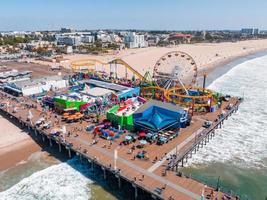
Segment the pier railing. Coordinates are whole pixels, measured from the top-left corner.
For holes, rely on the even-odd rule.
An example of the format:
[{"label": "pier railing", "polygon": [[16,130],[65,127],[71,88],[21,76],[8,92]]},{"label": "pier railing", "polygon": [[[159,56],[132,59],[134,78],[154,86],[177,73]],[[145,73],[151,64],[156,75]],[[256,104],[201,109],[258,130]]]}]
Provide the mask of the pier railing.
[{"label": "pier railing", "polygon": [[[243,194],[239,194],[238,192],[235,192],[225,185],[223,183],[223,177],[207,176],[205,174],[205,177],[200,175],[196,175],[185,173],[183,170],[183,176],[187,177],[194,180],[198,182],[200,182],[206,185],[222,192],[230,197],[238,197],[239,199],[240,200],[251,200],[248,196]],[[219,185],[218,182],[218,178],[219,180]]]},{"label": "pier railing", "polygon": [[243,100],[241,97],[232,107],[231,109],[220,118],[216,121],[212,123],[210,127],[203,130],[195,135],[194,139],[193,139],[183,148],[170,160],[167,166],[167,170],[173,170],[176,166],[176,171],[177,169],[179,164],[182,163],[182,168],[184,164],[184,159],[186,163],[189,157],[192,157],[192,153],[197,151],[199,149],[200,145],[201,147],[209,141],[210,137],[214,136],[215,132],[216,129],[221,128],[222,125],[225,119],[228,119],[228,117],[238,110],[240,104]]}]

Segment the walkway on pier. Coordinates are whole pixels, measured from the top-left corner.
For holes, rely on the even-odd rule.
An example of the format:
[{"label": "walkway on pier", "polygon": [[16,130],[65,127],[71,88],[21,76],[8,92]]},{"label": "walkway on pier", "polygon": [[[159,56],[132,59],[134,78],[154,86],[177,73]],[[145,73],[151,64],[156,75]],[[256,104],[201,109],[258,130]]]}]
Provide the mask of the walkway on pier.
[{"label": "walkway on pier", "polygon": [[[131,168],[133,169],[131,170],[138,171],[140,174],[150,177],[159,182],[163,185],[165,184],[170,187],[177,191],[177,192],[182,193],[188,196],[193,199],[200,199],[200,198],[199,194],[194,193],[174,183],[163,178],[136,165],[129,161],[122,158],[118,156],[117,159],[117,161],[119,161],[124,164]],[[114,154],[111,152],[107,151],[104,149],[95,145],[90,145],[92,144],[88,142],[84,140],[83,140],[78,137],[77,138],[72,136],[72,140],[73,139],[83,144],[91,147],[103,154],[109,157],[114,160]]]},{"label": "walkway on pier", "polygon": [[179,150],[180,150],[190,142],[205,129],[203,128],[202,128],[198,130],[191,135],[183,141],[183,142],[179,144],[173,149],[165,156],[164,157],[164,158],[159,161],[158,161],[148,169],[149,172],[153,172],[163,164],[167,159],[169,157],[172,155],[177,154],[175,153],[179,154]]}]

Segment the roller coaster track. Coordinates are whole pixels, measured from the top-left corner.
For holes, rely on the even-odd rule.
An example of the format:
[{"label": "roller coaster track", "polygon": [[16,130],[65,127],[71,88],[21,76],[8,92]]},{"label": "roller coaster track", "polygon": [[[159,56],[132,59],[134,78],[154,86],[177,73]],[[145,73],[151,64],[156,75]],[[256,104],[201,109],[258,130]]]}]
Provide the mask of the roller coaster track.
[{"label": "roller coaster track", "polygon": [[142,75],[132,67],[126,62],[123,60],[119,58],[112,59],[111,61],[105,62],[100,60],[94,59],[88,58],[90,59],[82,59],[71,62],[71,66],[73,70],[78,70],[76,69],[80,66],[87,66],[85,65],[91,66],[97,64],[97,63],[103,65],[115,64],[119,64],[124,66],[128,69],[135,75],[140,79],[143,80],[144,78],[144,76]]},{"label": "roller coaster track", "polygon": [[142,80],[144,79],[143,75],[142,75],[128,64],[128,63],[123,60],[119,58],[115,58],[117,59],[114,59],[107,63],[112,64],[119,64],[123,65],[128,69],[135,75]]}]

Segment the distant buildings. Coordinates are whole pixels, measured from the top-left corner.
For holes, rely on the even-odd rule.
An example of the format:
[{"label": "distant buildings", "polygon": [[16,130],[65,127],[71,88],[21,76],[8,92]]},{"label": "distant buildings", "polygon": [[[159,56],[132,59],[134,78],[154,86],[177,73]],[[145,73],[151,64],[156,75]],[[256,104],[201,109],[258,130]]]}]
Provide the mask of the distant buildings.
[{"label": "distant buildings", "polygon": [[61,28],[61,31],[59,32],[64,33],[70,33],[74,32],[74,30],[70,28]]},{"label": "distant buildings", "polygon": [[174,34],[170,34],[169,37],[169,41],[172,41],[176,43],[174,44],[185,43],[190,43],[190,41],[192,37],[192,35],[190,34],[176,33]]},{"label": "distant buildings", "polygon": [[53,47],[54,43],[55,44],[54,42],[42,41],[31,41],[31,42],[26,44],[26,49],[32,51],[33,49],[44,48],[44,47],[48,48],[51,47],[49,48]]},{"label": "distant buildings", "polygon": [[146,42],[145,39],[144,35],[139,35],[134,32],[131,32],[127,33],[124,37],[124,43],[127,48],[143,48],[148,46],[147,40]]},{"label": "distant buildings", "polygon": [[86,36],[81,36],[81,42],[84,43],[94,43],[95,41],[95,36],[89,35],[84,35]]},{"label": "distant buildings", "polygon": [[22,71],[14,70],[10,70],[8,71],[4,71],[0,72],[0,84],[3,83],[10,82],[16,80],[26,80],[31,78],[31,76],[32,72],[30,71]]},{"label": "distant buildings", "polygon": [[259,29],[257,28],[252,29],[254,28],[244,28],[242,29],[241,30],[241,34],[248,35],[258,35],[259,33]]},{"label": "distant buildings", "polygon": [[81,36],[67,36],[64,35],[57,37],[57,44],[60,45],[76,46],[77,46],[81,45],[82,41]]},{"label": "distant buildings", "polygon": [[148,46],[155,46],[159,43],[160,39],[160,37],[156,35],[151,35],[147,37]]},{"label": "distant buildings", "polygon": [[242,31],[241,32],[242,34],[251,35],[253,34],[253,28],[244,28],[240,30]]},{"label": "distant buildings", "polygon": [[94,43],[95,41],[95,36],[90,33],[92,32],[70,32],[66,33],[58,34],[54,37],[56,37],[56,41],[58,45],[76,46],[82,45],[84,43]]},{"label": "distant buildings", "polygon": [[259,33],[259,29],[255,28],[253,31],[253,35],[258,35]]}]

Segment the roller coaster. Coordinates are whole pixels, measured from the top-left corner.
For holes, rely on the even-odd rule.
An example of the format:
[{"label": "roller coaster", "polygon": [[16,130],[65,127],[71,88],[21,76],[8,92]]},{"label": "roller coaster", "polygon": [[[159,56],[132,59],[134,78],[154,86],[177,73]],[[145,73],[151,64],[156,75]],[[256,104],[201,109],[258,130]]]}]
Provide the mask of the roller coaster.
[{"label": "roller coaster", "polygon": [[[107,62],[91,58],[87,58],[89,59],[82,59],[71,62],[71,67],[74,72],[85,70],[92,71],[97,71],[97,66],[102,66],[102,70],[109,70],[110,74],[111,75],[115,75],[115,77],[118,77],[118,65],[121,65],[125,67],[125,78],[128,78],[128,70],[134,74],[138,79],[143,80],[144,80],[144,76],[142,75],[137,71],[133,68],[126,62],[120,58],[116,58],[111,60]],[[108,67],[109,65],[109,69]]]},{"label": "roller coaster", "polygon": [[205,88],[205,83],[206,75],[204,75],[204,79],[203,88],[195,86],[197,75],[197,65],[193,58],[185,52],[176,51],[172,51],[159,58],[154,67],[153,76],[150,76],[149,72],[147,72],[143,75],[133,68],[127,62],[120,58],[111,59],[110,61],[103,61],[92,58],[73,61],[71,65],[72,70],[76,72],[82,70],[86,70],[89,72],[101,72],[100,68],[102,67],[102,71],[109,71],[109,76],[116,80],[119,78],[118,73],[123,73],[123,69],[118,71],[118,67],[124,66],[125,70],[123,78],[129,80],[128,71],[129,71],[139,80],[141,91],[141,96],[149,99],[150,98],[173,103],[178,104],[184,107],[195,109],[196,108],[203,108],[210,109],[218,103],[218,97],[210,90]]}]

